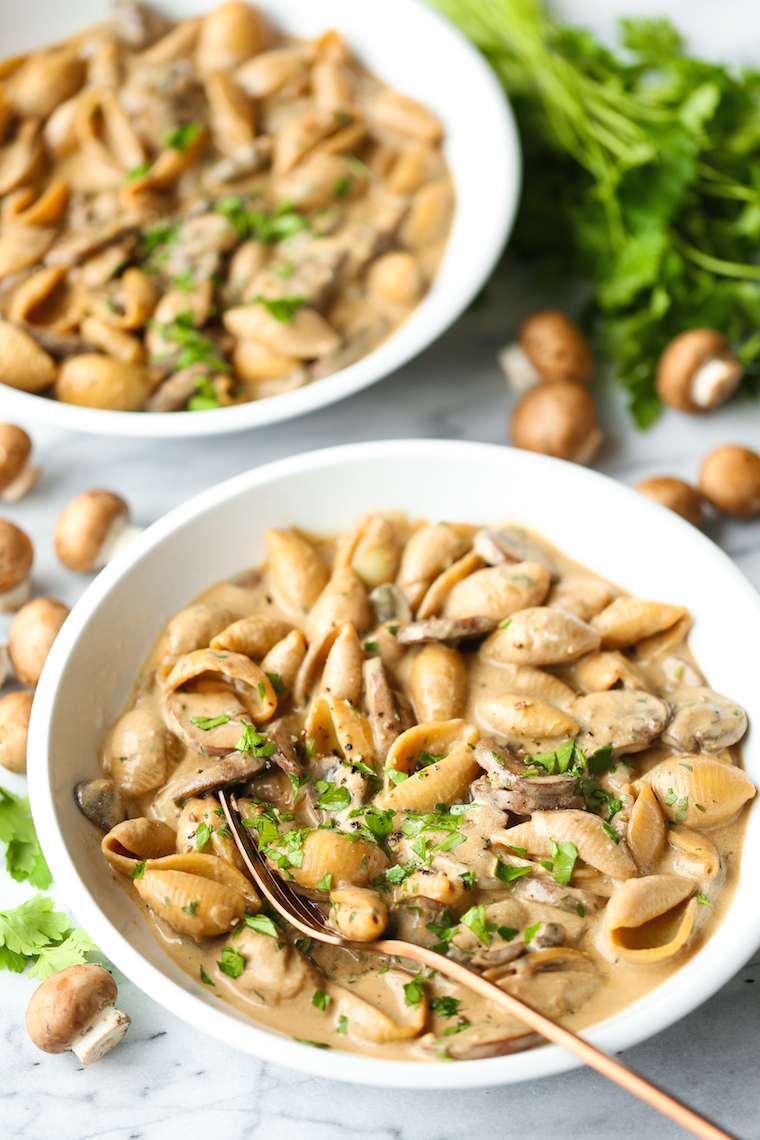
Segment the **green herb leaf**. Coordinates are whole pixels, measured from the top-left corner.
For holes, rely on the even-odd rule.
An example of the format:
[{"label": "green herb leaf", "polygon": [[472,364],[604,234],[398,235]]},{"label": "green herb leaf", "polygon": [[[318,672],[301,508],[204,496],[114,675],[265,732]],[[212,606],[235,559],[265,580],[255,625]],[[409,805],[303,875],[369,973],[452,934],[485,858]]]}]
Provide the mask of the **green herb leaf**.
[{"label": "green herb leaf", "polygon": [[448,996],[432,998],[430,1002],[430,1009],[435,1015],[445,1017],[451,1017],[457,1015],[461,1004],[461,1000]]},{"label": "green herb leaf", "polygon": [[255,915],[249,915],[245,917],[245,924],[251,929],[258,933],[268,935],[275,938],[279,937],[279,932],[272,918],[262,913]]},{"label": "green herb leaf", "polygon": [[230,717],[224,713],[218,716],[210,718],[204,717],[191,717],[191,723],[197,726],[203,731],[208,731],[214,728],[224,725],[230,721]]},{"label": "green herb leaf", "polygon": [[270,681],[276,695],[279,696],[283,695],[285,691],[285,686],[280,674],[267,672],[266,675]]},{"label": "green herb leaf", "polygon": [[202,821],[198,825],[195,835],[195,852],[201,852],[202,850],[210,840],[213,833],[212,828],[206,822]]},{"label": "green herb leaf", "polygon": [[217,963],[221,972],[234,979],[240,976],[243,972],[245,968],[245,960],[240,951],[232,947],[223,947],[221,958]]},{"label": "green herb leaf", "polygon": [[164,146],[181,152],[186,150],[198,137],[203,126],[199,123],[190,123],[183,126],[177,127],[166,135],[163,141]]},{"label": "green herb leaf", "polygon": [[314,992],[312,998],[312,1005],[324,1012],[327,1008],[331,999],[329,995],[318,988]]},{"label": "green herb leaf", "polygon": [[214,987],[215,984],[206,972],[202,965],[199,967],[200,979],[203,984]]},{"label": "green herb leaf", "polygon": [[316,888],[330,891],[332,887],[332,873],[327,871],[316,884]]},{"label": "green herb leaf", "polygon": [[13,879],[17,881],[29,881],[32,886],[44,890],[51,885],[52,878],[41,850],[32,819],[28,798],[20,798],[0,786],[0,842],[6,843],[6,868]]},{"label": "green herb leaf", "polygon": [[422,973],[420,972],[408,983],[403,985],[405,1005],[410,1006],[418,1005],[422,998],[424,992],[422,978]]},{"label": "green herb leaf", "polygon": [[530,943],[532,941],[542,923],[538,922],[533,925],[525,929],[524,936],[524,940],[526,944]]},{"label": "green herb leaf", "polygon": [[495,877],[509,886],[515,880],[531,872],[531,866],[520,866],[516,867],[505,864],[498,860],[494,870]]},{"label": "green herb leaf", "polygon": [[569,885],[575,863],[578,857],[577,847],[570,841],[562,841],[558,843],[550,839],[553,862],[552,872],[554,880],[562,885]]},{"label": "green herb leaf", "polygon": [[144,859],[135,864],[137,865],[129,871],[129,877],[133,879],[138,879],[143,877],[146,865],[146,860]]},{"label": "green herb leaf", "polygon": [[295,313],[307,303],[305,298],[297,296],[274,299],[267,299],[259,294],[255,299],[255,303],[262,305],[276,320],[282,323],[290,323]]},{"label": "green herb leaf", "polygon": [[198,904],[198,900],[191,900],[187,905],[182,907],[181,910],[190,916],[195,916],[196,914]]},{"label": "green herb leaf", "polygon": [[486,947],[490,947],[491,940],[491,936],[486,924],[485,911],[484,905],[472,906],[461,918],[461,923],[469,928],[472,932]]},{"label": "green herb leaf", "polygon": [[339,1018],[337,1027],[336,1032],[341,1035],[346,1035],[348,1028],[348,1017],[342,1014]]}]

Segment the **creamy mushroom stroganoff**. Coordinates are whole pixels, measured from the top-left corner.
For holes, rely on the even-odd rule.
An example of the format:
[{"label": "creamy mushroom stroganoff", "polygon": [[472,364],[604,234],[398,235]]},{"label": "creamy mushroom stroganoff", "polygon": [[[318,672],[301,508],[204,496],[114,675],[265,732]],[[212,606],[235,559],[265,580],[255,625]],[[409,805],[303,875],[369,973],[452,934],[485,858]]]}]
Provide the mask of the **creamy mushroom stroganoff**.
[{"label": "creamy mushroom stroganoff", "polygon": [[441,123],[425,108],[362,70],[337,30],[306,43],[284,36],[243,0],[230,0],[201,17],[172,22],[142,3],[119,0],[112,18],[55,46],[0,63],[0,318],[0,382],[72,404],[122,411],[206,410],[284,393],[329,375],[368,354],[407,317],[430,285],[441,260],[453,210],[453,187],[440,149]]},{"label": "creamy mushroom stroganoff", "polygon": [[137,680],[129,710],[111,727],[102,745],[102,778],[77,786],[78,804],[103,831],[102,853],[169,955],[202,986],[273,1029],[316,1044],[407,1060],[466,1059],[509,1053],[539,1043],[522,1025],[440,975],[404,961],[337,949],[306,940],[263,904],[245,873],[215,792],[230,783],[270,865],[322,904],[336,928],[351,939],[372,940],[384,932],[437,949],[576,1030],[615,1013],[666,979],[716,928],[736,887],[746,804],[756,793],[733,751],[748,727],[743,709],[708,686],[686,643],[691,618],[683,606],[630,597],[523,528],[411,523],[403,516],[370,515],[336,541],[278,529],[267,532],[267,565],[216,585],[169,621]]}]

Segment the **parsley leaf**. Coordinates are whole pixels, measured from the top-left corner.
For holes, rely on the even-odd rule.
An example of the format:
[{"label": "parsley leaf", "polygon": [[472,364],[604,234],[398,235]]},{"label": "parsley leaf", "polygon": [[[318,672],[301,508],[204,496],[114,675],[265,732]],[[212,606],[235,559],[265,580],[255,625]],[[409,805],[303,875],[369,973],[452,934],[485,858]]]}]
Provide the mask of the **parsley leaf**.
[{"label": "parsley leaf", "polygon": [[410,1006],[418,1005],[422,998],[424,992],[422,981],[422,973],[420,972],[408,983],[403,985],[405,1005]]},{"label": "parsley leaf", "polygon": [[82,927],[71,931],[62,942],[49,944],[41,949],[34,962],[27,972],[29,977],[43,981],[59,970],[86,963],[88,953],[98,951],[98,947]]},{"label": "parsley leaf", "polygon": [[41,850],[32,819],[28,798],[20,798],[0,786],[0,841],[6,844],[6,868],[13,879],[20,881],[28,880],[33,887],[44,890],[51,885],[52,878]]},{"label": "parsley leaf", "polygon": [[176,128],[166,135],[163,141],[163,145],[168,148],[183,152],[197,139],[202,129],[201,124],[193,122]]},{"label": "parsley leaf", "polygon": [[485,915],[485,908],[483,904],[471,907],[461,918],[461,923],[469,928],[472,932],[486,947],[490,947],[491,937],[489,929],[488,931]]},{"label": "parsley leaf", "polygon": [[243,972],[245,968],[245,960],[240,951],[235,948],[227,946],[223,948],[221,958],[217,964],[221,972],[234,979],[240,976]]},{"label": "parsley leaf", "polygon": [[326,1011],[331,1000],[331,997],[320,989],[316,988],[312,997],[312,1005],[321,1010]]},{"label": "parsley leaf", "polygon": [[458,1012],[462,1001],[449,996],[433,997],[430,1002],[430,1009],[436,1016],[449,1017],[455,1016]]},{"label": "parsley leaf", "polygon": [[208,731],[214,728],[224,725],[230,721],[230,717],[225,714],[218,715],[220,716],[210,718],[204,717],[191,717],[191,723],[197,726],[203,731]]},{"label": "parsley leaf", "polygon": [[285,686],[280,674],[267,672],[266,675],[270,681],[276,695],[279,696],[283,695],[285,691]]},{"label": "parsley leaf", "polygon": [[553,862],[552,872],[554,880],[562,885],[569,885],[575,863],[578,857],[577,847],[570,841],[562,841],[558,843],[550,839]]},{"label": "parsley leaf", "polygon": [[282,323],[290,323],[296,312],[306,304],[305,298],[299,296],[285,297],[272,300],[259,295],[253,301],[263,306],[273,318]]},{"label": "parsley leaf", "polygon": [[530,873],[532,868],[529,866],[511,866],[503,863],[498,859],[494,871],[495,877],[506,884],[510,885],[515,880]]},{"label": "parsley leaf", "polygon": [[246,916],[244,921],[247,926],[258,933],[268,935],[275,938],[279,937],[279,933],[272,918],[263,914]]}]

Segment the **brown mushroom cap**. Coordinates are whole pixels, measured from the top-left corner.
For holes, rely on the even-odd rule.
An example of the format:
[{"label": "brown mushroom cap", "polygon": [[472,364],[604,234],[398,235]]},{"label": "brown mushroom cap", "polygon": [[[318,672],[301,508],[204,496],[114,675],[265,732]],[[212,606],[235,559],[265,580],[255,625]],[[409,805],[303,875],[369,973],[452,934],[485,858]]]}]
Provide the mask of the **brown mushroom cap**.
[{"label": "brown mushroom cap", "polygon": [[737,445],[728,445],[716,449],[707,456],[700,471],[699,486],[704,496],[720,511],[737,518],[748,518],[760,514],[760,456],[753,450]]},{"label": "brown mushroom cap", "polygon": [[23,774],[26,770],[26,754],[28,727],[32,704],[33,694],[25,691],[14,691],[0,699],[0,765],[13,772]]},{"label": "brown mushroom cap", "polygon": [[70,611],[65,604],[51,598],[36,598],[20,608],[11,624],[8,639],[8,648],[11,662],[17,678],[24,685],[32,689],[36,687],[44,664],[54,640]]},{"label": "brown mushroom cap", "polygon": [[90,573],[97,569],[99,556],[115,522],[119,519],[129,520],[129,509],[127,503],[119,496],[107,490],[91,490],[79,494],[67,504],[57,521],[54,532],[54,543],[56,552],[61,562],[70,569],[80,573]]},{"label": "brown mushroom cap", "polygon": [[33,994],[27,1009],[26,1024],[30,1038],[37,1047],[48,1053],[59,1053],[67,1051],[76,1037],[89,1029],[104,1008],[115,1003],[118,992],[116,983],[110,973],[98,964],[84,964],[69,967],[59,971],[42,983]]},{"label": "brown mushroom cap", "polygon": [[0,492],[4,491],[18,476],[26,465],[32,450],[32,444],[30,438],[24,430],[16,425],[8,423],[0,423]]},{"label": "brown mushroom cap", "polygon": [[703,512],[703,498],[699,491],[684,481],[675,477],[663,476],[646,479],[636,484],[635,489],[651,499],[665,506],[696,526],[701,524]]},{"label": "brown mushroom cap", "polygon": [[0,518],[0,594],[10,591],[20,585],[29,575],[33,559],[33,545],[25,533],[9,521]]},{"label": "brown mushroom cap", "polygon": [[[730,343],[723,335],[714,330],[699,327],[680,334],[665,348],[658,364],[656,379],[656,388],[663,401],[670,406],[687,413],[700,414],[721,403],[731,395],[743,373],[742,367],[735,361]],[[720,360],[734,366],[731,372],[731,383],[725,387],[725,394],[707,407],[699,404],[693,399],[692,384],[696,373],[710,360]]]},{"label": "brown mushroom cap", "polygon": [[576,383],[561,381],[536,387],[525,394],[514,409],[510,429],[511,442],[517,447],[581,463],[589,463],[597,450],[602,438],[598,425],[594,400],[586,388]]},{"label": "brown mushroom cap", "polygon": [[578,326],[559,310],[543,310],[530,315],[521,325],[519,331],[519,345],[539,373],[549,382],[572,381],[586,384],[594,371],[595,363],[591,347]]}]

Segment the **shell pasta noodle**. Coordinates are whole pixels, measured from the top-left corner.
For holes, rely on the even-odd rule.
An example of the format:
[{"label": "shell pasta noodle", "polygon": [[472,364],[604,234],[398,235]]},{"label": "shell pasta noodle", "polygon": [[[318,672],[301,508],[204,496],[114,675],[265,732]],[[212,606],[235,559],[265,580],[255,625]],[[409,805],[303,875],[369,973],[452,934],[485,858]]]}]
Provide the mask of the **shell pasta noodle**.
[{"label": "shell pasta noodle", "polygon": [[61,43],[0,63],[0,383],[82,407],[131,412],[201,411],[285,394],[330,375],[368,355],[406,319],[430,287],[443,256],[454,208],[453,186],[441,148],[443,129],[430,110],[363,70],[337,29],[306,42],[289,37],[244,0],[229,0],[202,16],[174,22],[137,0],[119,0],[111,17]]},{"label": "shell pasta noodle", "polygon": [[715,932],[735,892],[747,811],[755,792],[737,751],[748,724],[742,707],[710,688],[687,644],[691,616],[681,604],[631,597],[520,524],[427,523],[398,514],[370,513],[348,533],[324,537],[293,528],[266,532],[267,563],[212,586],[168,621],[138,676],[128,707],[101,742],[101,778],[76,788],[77,803],[102,832],[102,855],[163,948],[202,988],[273,1030],[317,1045],[410,1061],[465,1060],[511,1053],[540,1044],[535,1033],[438,973],[305,939],[263,901],[247,877],[216,793],[233,785],[243,818],[270,865],[322,906],[330,924],[348,939],[367,943],[385,934],[437,949],[574,1030],[585,1028],[620,1011],[665,981]]}]

